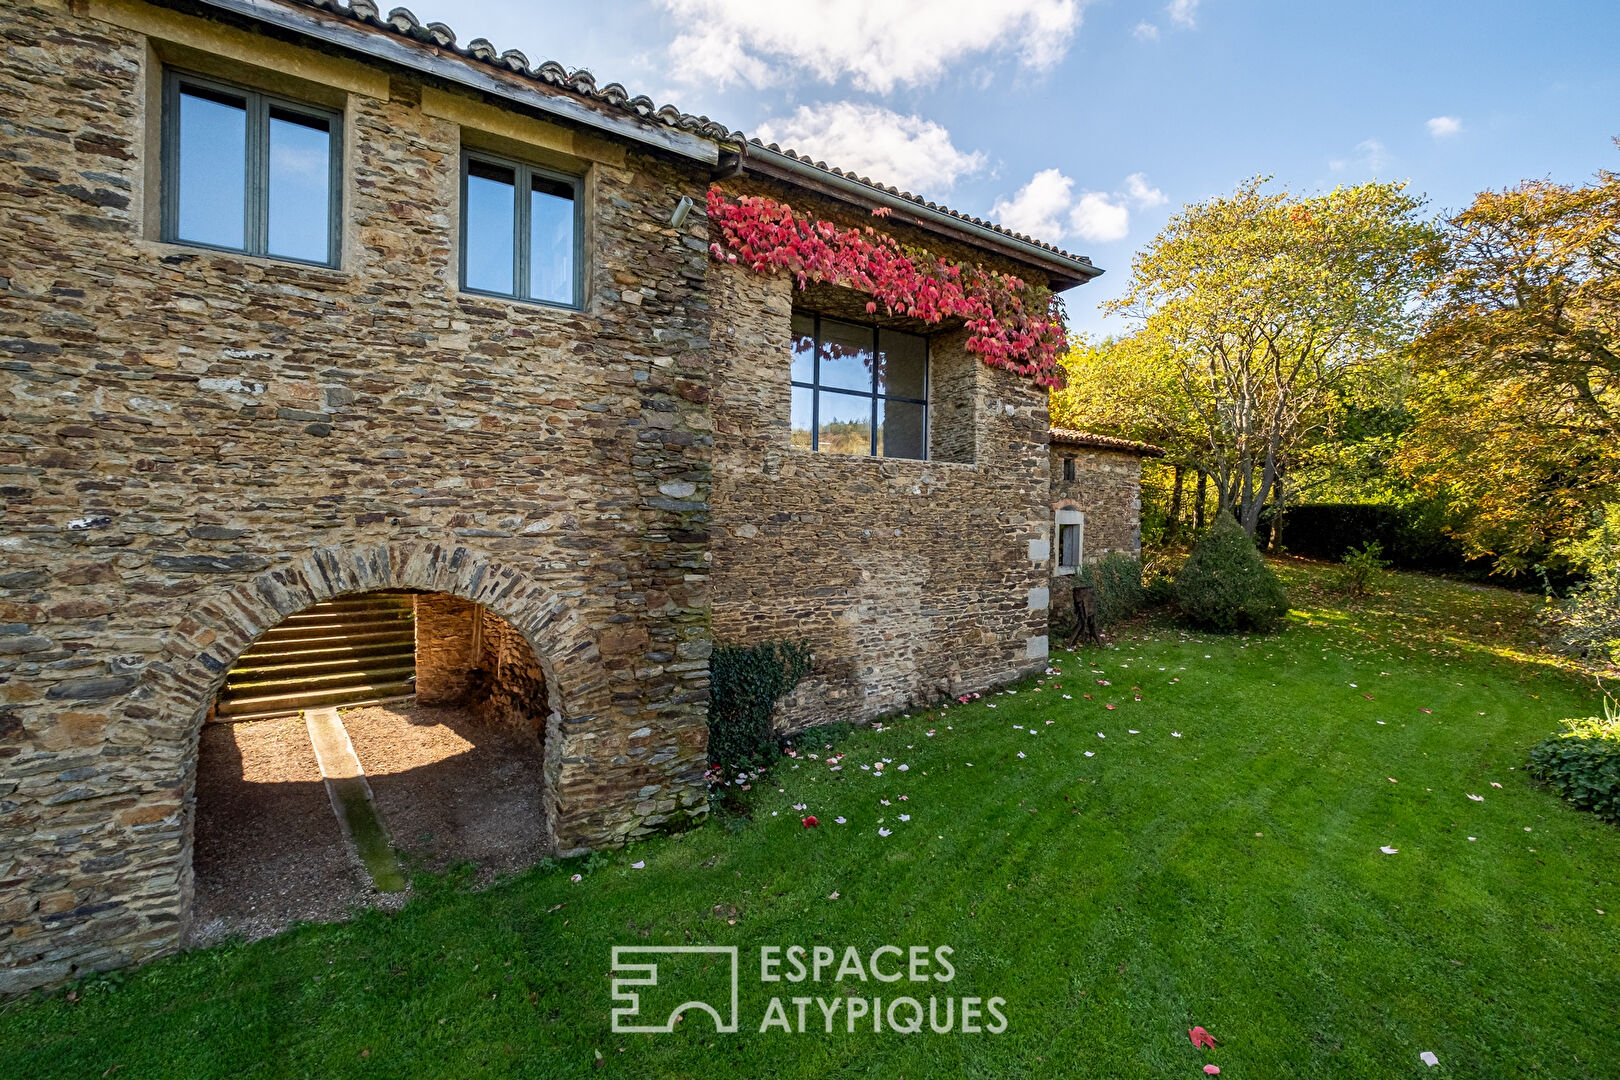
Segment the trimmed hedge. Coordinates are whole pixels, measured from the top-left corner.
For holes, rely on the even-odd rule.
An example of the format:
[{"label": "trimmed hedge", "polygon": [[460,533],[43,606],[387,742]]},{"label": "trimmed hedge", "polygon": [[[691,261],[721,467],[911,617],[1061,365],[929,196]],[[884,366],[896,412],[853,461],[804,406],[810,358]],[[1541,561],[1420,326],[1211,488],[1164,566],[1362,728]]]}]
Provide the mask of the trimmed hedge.
[{"label": "trimmed hedge", "polygon": [[[1290,554],[1340,563],[1352,548],[1365,551],[1369,544],[1380,544],[1383,557],[1398,569],[1480,576],[1489,575],[1489,559],[1467,559],[1459,542],[1442,531],[1438,515],[1428,508],[1369,504],[1317,503],[1288,508],[1282,516],[1281,532],[1275,537],[1275,544]],[[1261,530],[1268,540],[1275,529],[1275,516],[1269,513],[1262,519]]]},{"label": "trimmed hedge", "polygon": [[1197,626],[1220,632],[1253,631],[1265,632],[1274,629],[1288,610],[1286,591],[1273,571],[1265,565],[1253,541],[1230,514],[1219,513],[1175,578],[1175,599],[1182,613]]}]

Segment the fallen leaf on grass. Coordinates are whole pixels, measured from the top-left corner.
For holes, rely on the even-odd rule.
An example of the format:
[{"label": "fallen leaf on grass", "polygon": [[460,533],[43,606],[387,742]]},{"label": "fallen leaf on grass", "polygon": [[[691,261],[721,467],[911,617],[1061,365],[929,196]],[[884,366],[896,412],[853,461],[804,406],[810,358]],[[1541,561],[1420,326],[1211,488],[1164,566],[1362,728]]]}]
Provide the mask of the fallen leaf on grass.
[{"label": "fallen leaf on grass", "polygon": [[1214,1049],[1217,1041],[1209,1032],[1201,1026],[1195,1026],[1187,1032],[1194,1047]]}]

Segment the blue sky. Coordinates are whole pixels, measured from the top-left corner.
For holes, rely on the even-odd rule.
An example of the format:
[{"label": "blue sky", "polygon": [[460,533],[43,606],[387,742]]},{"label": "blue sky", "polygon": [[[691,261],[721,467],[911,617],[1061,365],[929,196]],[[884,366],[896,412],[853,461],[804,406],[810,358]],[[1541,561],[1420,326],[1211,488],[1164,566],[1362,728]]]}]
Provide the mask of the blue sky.
[{"label": "blue sky", "polygon": [[926,195],[964,212],[997,219],[1091,258],[1109,272],[1066,296],[1075,328],[1098,333],[1121,328],[1096,307],[1125,288],[1132,256],[1182,203],[1205,199],[1259,173],[1300,191],[1377,178],[1409,180],[1437,211],[1464,207],[1476,191],[1541,176],[1578,183],[1600,168],[1620,169],[1611,137],[1620,135],[1620,2],[1259,2],[1255,0],[996,0],[642,0],[566,4],[525,0],[414,0],[418,17],[448,22],[464,43],[475,37],[593,72],[600,86],[608,81]]}]

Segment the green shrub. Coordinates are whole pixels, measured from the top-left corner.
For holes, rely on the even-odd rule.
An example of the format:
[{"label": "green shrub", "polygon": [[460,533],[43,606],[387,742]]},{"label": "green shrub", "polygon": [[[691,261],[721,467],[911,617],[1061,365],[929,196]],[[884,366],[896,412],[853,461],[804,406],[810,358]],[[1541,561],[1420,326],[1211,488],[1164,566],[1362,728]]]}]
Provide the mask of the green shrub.
[{"label": "green shrub", "polygon": [[1175,599],[1183,614],[1197,626],[1221,632],[1252,630],[1264,632],[1274,629],[1288,608],[1286,593],[1279,579],[1264,563],[1252,540],[1229,514],[1221,513],[1202,537],[1175,580]]},{"label": "green shrub", "polygon": [[768,765],[780,754],[772,722],[775,704],[792,690],[810,669],[811,651],[808,642],[767,642],[752,646],[717,647],[710,658],[711,698],[709,709],[709,761],[729,771]]},{"label": "green shrub", "polygon": [[1361,597],[1368,595],[1381,571],[1391,564],[1381,557],[1383,549],[1378,541],[1369,541],[1361,551],[1351,547],[1342,558],[1338,579],[1340,588],[1350,596]]},{"label": "green shrub", "polygon": [[1152,575],[1144,584],[1143,593],[1144,606],[1159,607],[1167,605],[1175,599],[1175,577],[1162,571]]},{"label": "green shrub", "polygon": [[1082,565],[1079,572],[1082,582],[1093,589],[1097,598],[1099,628],[1107,628],[1129,618],[1142,608],[1144,601],[1141,563],[1131,556],[1118,552],[1105,555],[1102,559]]},{"label": "green shrub", "polygon": [[1607,719],[1594,717],[1564,721],[1567,731],[1535,746],[1530,752],[1529,772],[1536,778],[1547,784],[1576,807],[1590,811],[1607,821],[1620,823],[1620,712],[1611,707]]}]

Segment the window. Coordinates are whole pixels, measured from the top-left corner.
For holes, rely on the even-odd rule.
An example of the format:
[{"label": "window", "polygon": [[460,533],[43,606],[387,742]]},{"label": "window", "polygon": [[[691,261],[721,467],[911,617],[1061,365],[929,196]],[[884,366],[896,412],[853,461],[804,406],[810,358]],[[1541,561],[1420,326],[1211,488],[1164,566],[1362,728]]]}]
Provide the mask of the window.
[{"label": "window", "polygon": [[341,115],[334,111],[171,71],[166,73],[162,133],[162,238],[167,241],[330,266],[337,266],[339,255],[341,170]]},{"label": "window", "polygon": [[927,457],[927,387],[928,341],[926,337],[796,311],[791,318],[793,339],[791,427],[793,447],[832,453],[916,459]]},{"label": "window", "polygon": [[583,246],[582,187],[580,179],[480,153],[464,153],[461,174],[461,287],[466,291],[571,307],[582,306],[580,253]]},{"label": "window", "polygon": [[1076,463],[1074,458],[1070,457],[1063,457],[1062,475],[1063,481],[1073,481],[1076,477]]},{"label": "window", "polygon": [[1084,517],[1082,512],[1070,509],[1056,510],[1057,548],[1058,555],[1057,566],[1057,573],[1064,574],[1075,572],[1081,564],[1083,553],[1084,531]]}]

